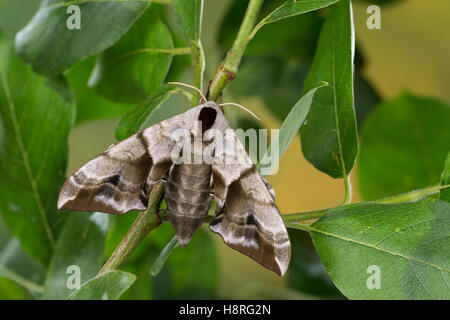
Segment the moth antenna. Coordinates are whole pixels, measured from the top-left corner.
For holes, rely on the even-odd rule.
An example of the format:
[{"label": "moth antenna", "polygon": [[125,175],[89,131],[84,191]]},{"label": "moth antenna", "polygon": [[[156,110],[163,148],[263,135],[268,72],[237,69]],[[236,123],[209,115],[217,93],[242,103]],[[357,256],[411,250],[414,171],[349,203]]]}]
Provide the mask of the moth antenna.
[{"label": "moth antenna", "polygon": [[242,109],[247,112],[251,115],[258,120],[261,120],[258,116],[248,109],[239,104],[230,102],[226,103],[223,103],[218,105],[218,106],[222,106],[231,105],[236,106]]},{"label": "moth antenna", "polygon": [[204,94],[197,88],[188,84],[183,83],[179,82],[168,82],[169,84],[180,85],[187,87],[188,87],[195,90],[200,94],[202,98],[205,102],[206,104],[207,100]]}]

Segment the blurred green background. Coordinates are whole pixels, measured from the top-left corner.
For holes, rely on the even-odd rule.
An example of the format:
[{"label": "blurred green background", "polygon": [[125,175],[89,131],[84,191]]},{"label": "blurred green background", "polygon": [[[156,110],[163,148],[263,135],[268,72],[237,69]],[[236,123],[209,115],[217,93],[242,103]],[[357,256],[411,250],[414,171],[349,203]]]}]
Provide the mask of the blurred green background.
[{"label": "blurred green background", "polygon": [[[448,17],[450,13],[450,2],[439,0],[403,0],[381,7],[381,30],[369,30],[366,26],[366,9],[371,1],[354,1],[354,15],[356,38],[364,63],[363,74],[372,84],[383,100],[394,97],[404,90],[450,101],[450,38],[444,34],[448,29]],[[298,254],[291,263],[306,274],[304,278],[296,274],[281,278],[261,267],[257,263],[225,246],[218,236],[204,237],[198,235],[199,241],[214,241],[219,253],[219,297],[248,298],[274,298],[287,299],[316,298],[320,296],[339,298],[338,294],[332,289],[317,256],[310,249],[311,245],[308,234],[296,233],[290,237],[298,237],[306,248],[297,248]],[[269,178],[277,194],[277,204],[282,214],[327,208],[340,204],[344,195],[342,180],[335,180],[313,168],[303,157],[300,150],[300,140],[296,138],[280,163],[280,171]],[[73,131],[70,137],[70,156],[68,174],[115,142],[114,131],[117,119],[80,123]],[[219,27],[232,1],[228,0],[217,1],[205,0],[203,43],[207,61],[205,79],[210,80],[217,65],[223,57],[223,50],[217,43]],[[0,28],[12,35],[27,23],[39,5],[40,0],[0,0]],[[280,121],[265,108],[262,97],[235,95],[226,91],[224,101],[235,101],[253,110],[263,119],[263,126],[270,128],[279,128]],[[156,122],[168,114],[177,112],[177,100],[173,100],[164,110],[159,112],[151,121]],[[357,183],[357,167],[352,174],[355,197],[354,201],[360,200]],[[171,232],[167,225],[156,232]],[[190,81],[186,74],[177,79],[181,81]],[[292,288],[303,288],[306,294]],[[164,291],[164,282],[159,290]],[[288,107],[295,104],[293,99]],[[291,281],[289,286],[286,279]],[[188,263],[183,266],[189,268]]]}]

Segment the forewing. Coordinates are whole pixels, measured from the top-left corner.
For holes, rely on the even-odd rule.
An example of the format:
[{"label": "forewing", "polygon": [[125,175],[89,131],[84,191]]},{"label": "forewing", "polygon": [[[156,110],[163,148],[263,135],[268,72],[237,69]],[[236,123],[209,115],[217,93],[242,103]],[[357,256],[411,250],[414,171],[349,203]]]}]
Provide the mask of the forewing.
[{"label": "forewing", "polygon": [[141,211],[146,209],[149,194],[152,188],[165,174],[169,170],[172,163],[170,154],[176,142],[171,135],[173,131],[179,128],[184,128],[189,120],[189,112],[168,119],[134,135],[127,139],[112,146],[107,150],[90,161],[73,174],[65,183],[60,193],[58,201],[58,209],[63,210],[96,211],[114,214],[123,214],[132,210],[137,210]]},{"label": "forewing", "polygon": [[[266,185],[236,136],[228,131],[228,139],[234,139],[234,160],[239,159],[238,163],[228,163],[223,159],[212,165],[213,179],[213,186],[217,204],[216,214],[210,224],[210,229],[214,232],[220,234],[226,244],[232,248],[248,256],[264,266],[280,275],[284,275],[289,265],[291,250],[288,234],[280,214]],[[229,128],[226,119],[216,119],[217,128]]]}]

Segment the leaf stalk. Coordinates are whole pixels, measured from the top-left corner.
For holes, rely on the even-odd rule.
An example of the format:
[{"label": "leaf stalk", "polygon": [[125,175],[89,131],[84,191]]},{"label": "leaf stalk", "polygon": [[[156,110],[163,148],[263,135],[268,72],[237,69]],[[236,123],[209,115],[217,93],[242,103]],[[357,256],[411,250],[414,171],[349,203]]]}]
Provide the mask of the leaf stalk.
[{"label": "leaf stalk", "polygon": [[153,230],[161,224],[162,220],[158,213],[159,207],[161,203],[164,192],[164,183],[161,182],[154,186],[149,197],[149,204],[148,209],[140,213],[131,227],[113,253],[97,275],[99,276],[110,271],[120,268],[123,263],[128,260],[128,259],[142,240]]}]

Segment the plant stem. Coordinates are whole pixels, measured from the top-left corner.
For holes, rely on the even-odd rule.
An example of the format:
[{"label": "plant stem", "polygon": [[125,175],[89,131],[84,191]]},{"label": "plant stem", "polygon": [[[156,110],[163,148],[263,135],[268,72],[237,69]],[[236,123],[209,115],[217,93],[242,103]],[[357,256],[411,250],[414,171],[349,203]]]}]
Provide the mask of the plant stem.
[{"label": "plant stem", "polygon": [[309,225],[296,222],[290,222],[286,223],[286,225],[287,229],[288,228],[300,230],[305,231],[309,231],[311,230],[311,226],[310,228]]},{"label": "plant stem", "polygon": [[228,52],[223,62],[218,65],[213,79],[210,86],[209,95],[209,99],[214,101],[218,99],[229,82],[235,78],[243,54],[246,48],[250,38],[249,37],[256,23],[256,21],[259,15],[263,0],[250,0],[246,13],[232,47]]},{"label": "plant stem", "polygon": [[[198,21],[199,22],[198,29],[198,34],[195,38],[190,40],[190,44],[191,52],[190,50],[191,60],[191,64],[193,76],[193,85],[201,91],[203,91],[203,78],[205,66],[205,58],[201,40],[202,26],[204,6],[204,1],[200,0],[199,7],[200,5],[200,9]],[[198,105],[200,101],[200,94],[196,90],[192,96],[191,103],[193,107]]]},{"label": "plant stem", "polygon": [[[442,185],[436,185],[402,194],[386,198],[373,201],[372,203],[385,204],[393,204],[407,202],[412,202],[437,193],[441,190],[448,188],[450,188],[450,185],[440,186]],[[306,212],[299,213],[283,214],[282,217],[283,221],[285,222],[287,227],[293,227],[297,228],[299,224],[296,222],[302,221],[318,219],[324,215],[325,213],[334,208],[328,208],[328,209]],[[308,224],[300,224],[304,226]]]},{"label": "plant stem", "polygon": [[[191,63],[193,75],[194,83],[193,85],[201,91],[203,90],[203,77],[205,66],[205,61],[204,52],[200,41],[197,42],[191,41],[191,51],[190,49],[191,57]],[[192,106],[195,106],[199,104],[200,94],[194,90],[191,102]]]},{"label": "plant stem", "polygon": [[406,193],[386,198],[381,199],[374,201],[377,203],[388,204],[392,204],[404,202],[409,202],[416,201],[427,196],[429,196],[438,193],[439,191],[450,187],[450,185],[443,185],[445,186],[438,185],[437,185],[425,188],[416,190]]},{"label": "plant stem", "polygon": [[159,208],[164,191],[164,184],[161,182],[154,186],[149,197],[149,205],[148,209],[140,213],[131,227],[123,239],[97,275],[101,275],[109,271],[117,269],[130,257],[134,250],[138,245],[150,232],[161,224],[161,219],[158,213]]},{"label": "plant stem", "polygon": [[344,177],[345,194],[345,198],[343,204],[350,204],[352,200],[352,188],[350,179],[350,175],[348,175]]},{"label": "plant stem", "polygon": [[306,212],[299,213],[283,214],[282,217],[283,221],[287,223],[288,222],[302,221],[316,219],[320,218],[329,209],[323,209],[325,210],[321,210]]}]

